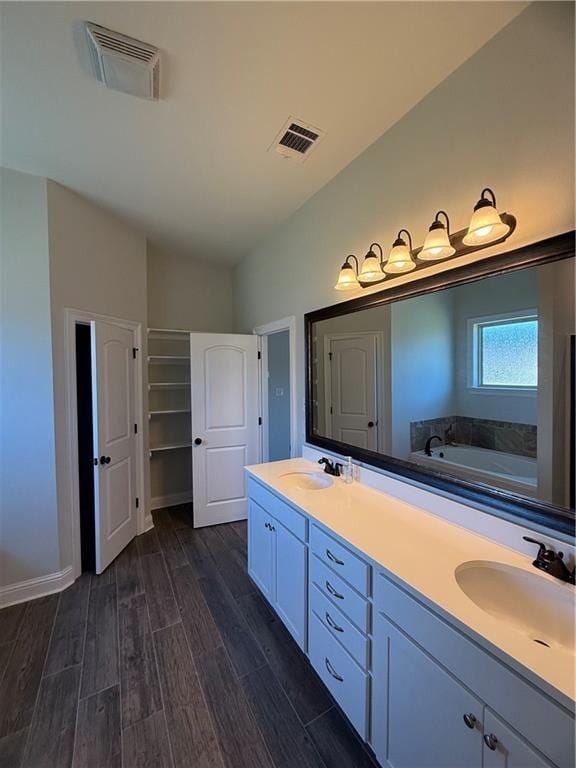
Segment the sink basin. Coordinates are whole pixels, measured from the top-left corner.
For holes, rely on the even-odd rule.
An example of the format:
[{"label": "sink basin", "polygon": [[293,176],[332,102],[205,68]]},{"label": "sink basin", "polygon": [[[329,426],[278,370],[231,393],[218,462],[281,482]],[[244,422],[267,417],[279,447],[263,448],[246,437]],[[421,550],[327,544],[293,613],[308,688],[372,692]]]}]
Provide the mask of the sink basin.
[{"label": "sink basin", "polygon": [[329,487],[333,485],[333,479],[322,472],[302,471],[295,471],[282,474],[280,477],[288,486],[305,490],[321,490]]},{"label": "sink basin", "polygon": [[468,561],[457,567],[455,573],[456,580],[461,590],[483,611],[539,645],[573,654],[575,637],[574,622],[575,590],[571,585],[553,582],[548,578],[500,563],[487,561]]}]

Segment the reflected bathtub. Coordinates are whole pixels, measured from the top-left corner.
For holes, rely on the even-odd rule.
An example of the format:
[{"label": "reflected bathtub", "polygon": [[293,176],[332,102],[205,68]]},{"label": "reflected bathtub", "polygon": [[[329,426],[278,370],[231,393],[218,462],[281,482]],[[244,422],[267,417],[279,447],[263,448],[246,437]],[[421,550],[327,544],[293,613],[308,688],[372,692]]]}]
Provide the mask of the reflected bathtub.
[{"label": "reflected bathtub", "polygon": [[465,479],[481,482],[528,496],[536,496],[537,488],[537,459],[487,449],[464,445],[434,446],[431,456],[427,456],[423,450],[410,453],[411,460],[421,465],[456,475]]}]

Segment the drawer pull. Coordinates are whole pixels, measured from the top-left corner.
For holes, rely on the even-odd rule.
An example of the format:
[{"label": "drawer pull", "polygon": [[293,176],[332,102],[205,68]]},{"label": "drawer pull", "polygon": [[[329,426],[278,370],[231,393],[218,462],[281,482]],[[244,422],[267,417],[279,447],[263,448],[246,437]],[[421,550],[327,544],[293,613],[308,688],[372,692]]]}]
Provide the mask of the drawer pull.
[{"label": "drawer pull", "polygon": [[338,599],[342,600],[344,597],[343,595],[336,591],[327,579],[325,583],[327,591],[331,594]]},{"label": "drawer pull", "polygon": [[329,559],[333,562],[338,565],[344,565],[344,561],[343,561],[338,558],[328,549],[326,549],[326,554]]},{"label": "drawer pull", "polygon": [[497,737],[493,734],[485,734],[483,738],[485,743],[490,750],[496,751],[497,747],[498,741]]},{"label": "drawer pull", "polygon": [[330,627],[336,631],[340,632],[344,632],[344,629],[336,624],[333,620],[328,612],[326,612],[325,615],[325,619],[327,623]]},{"label": "drawer pull", "polygon": [[344,678],[337,673],[335,671],[329,661],[327,657],[325,659],[325,664],[328,671],[330,675],[338,681],[343,683],[344,679]]},{"label": "drawer pull", "polygon": [[463,715],[463,719],[466,726],[470,729],[474,729],[475,725],[476,725],[477,719],[475,715],[471,713],[468,713]]}]

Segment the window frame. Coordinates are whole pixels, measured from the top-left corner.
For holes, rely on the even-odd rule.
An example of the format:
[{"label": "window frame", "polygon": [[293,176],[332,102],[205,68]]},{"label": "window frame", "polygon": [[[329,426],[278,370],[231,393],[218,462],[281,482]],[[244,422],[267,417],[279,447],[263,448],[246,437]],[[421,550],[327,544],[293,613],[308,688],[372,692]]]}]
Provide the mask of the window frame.
[{"label": "window frame", "polygon": [[493,385],[481,383],[482,355],[482,338],[481,329],[486,326],[493,325],[503,325],[515,323],[524,320],[528,321],[539,320],[537,308],[521,309],[506,313],[499,313],[469,318],[467,324],[468,391],[472,394],[497,395],[504,395],[536,397],[538,392],[538,385],[533,386],[511,385]]}]

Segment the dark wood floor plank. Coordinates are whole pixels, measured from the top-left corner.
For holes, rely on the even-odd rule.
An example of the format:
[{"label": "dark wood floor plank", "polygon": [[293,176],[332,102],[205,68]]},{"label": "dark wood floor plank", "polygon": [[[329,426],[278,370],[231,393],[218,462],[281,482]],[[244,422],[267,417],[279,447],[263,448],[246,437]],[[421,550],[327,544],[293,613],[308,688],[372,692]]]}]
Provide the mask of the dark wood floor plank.
[{"label": "dark wood floor plank", "polygon": [[144,588],[141,570],[140,556],[138,550],[137,540],[134,538],[120,554],[116,561],[117,597],[120,602],[133,597],[144,592]]},{"label": "dark wood floor plank", "polygon": [[110,584],[90,591],[85,647],[83,665],[81,698],[87,696],[110,687],[119,683],[118,656],[118,641],[116,585]]},{"label": "dark wood floor plank", "polygon": [[122,734],[123,746],[123,768],[172,768],[172,761],[165,720],[163,711],[159,711],[123,730]]},{"label": "dark wood floor plank", "polygon": [[160,547],[156,530],[153,528],[136,537],[136,540],[140,556],[157,553],[160,553]]},{"label": "dark wood floor plank", "polygon": [[17,732],[30,725],[58,604],[58,595],[51,595],[27,603],[18,638],[11,655],[0,688],[0,738],[10,733]]},{"label": "dark wood floor plank", "polygon": [[26,610],[26,603],[20,603],[20,604],[9,606],[0,610],[0,644],[8,643],[15,640]]},{"label": "dark wood floor plank", "polygon": [[145,595],[138,595],[122,602],[118,607],[119,621],[122,722],[124,727],[147,717],[162,708],[162,704],[152,637]]},{"label": "dark wood floor plank", "polygon": [[167,566],[170,571],[183,566],[188,562],[180,543],[176,531],[170,528],[158,528],[157,533],[162,553],[163,553]]},{"label": "dark wood floor plank", "polygon": [[236,678],[227,655],[222,647],[212,653],[204,655],[198,664],[198,671],[203,691],[215,725],[217,737],[226,768],[273,768],[273,763],[239,682]]},{"label": "dark wood floor plank", "polygon": [[187,528],[177,530],[178,537],[189,564],[196,578],[219,576],[219,573],[213,558],[205,544],[198,535],[196,530]]},{"label": "dark wood floor plank", "polygon": [[239,609],[223,581],[217,578],[201,578],[199,582],[200,587],[238,676],[241,676],[264,664],[265,660],[261,650]]},{"label": "dark wood floor plank", "polygon": [[28,736],[29,730],[30,729],[26,728],[8,735],[0,739],[0,765],[3,768],[21,768],[23,758]]},{"label": "dark wood floor plank", "polygon": [[186,565],[172,572],[171,576],[177,603],[192,655],[196,657],[212,650],[222,644],[222,638],[212,616],[200,587],[194,576],[190,565]]},{"label": "dark wood floor plank", "polygon": [[1,685],[4,674],[7,667],[9,658],[15,643],[11,642],[0,645],[0,685]]},{"label": "dark wood floor plank", "polygon": [[335,707],[310,724],[307,728],[321,757],[327,768],[378,768],[377,764],[367,751],[359,738],[340,712]]},{"label": "dark wood floor plank", "polygon": [[43,678],[40,689],[23,762],[23,768],[70,768],[73,755],[80,675],[80,666],[78,665]]},{"label": "dark wood floor plank", "polygon": [[192,504],[184,504],[168,508],[174,526],[177,530],[185,528],[193,528],[193,511]]},{"label": "dark wood floor plank", "polygon": [[154,631],[178,622],[180,618],[172,587],[166,568],[163,557],[161,553],[148,554],[141,558],[142,572],[147,603],[149,608],[151,628]]},{"label": "dark wood floor plank", "polygon": [[233,597],[237,598],[254,592],[255,588],[247,573],[246,562],[237,550],[231,549],[227,546],[218,530],[219,526],[200,528],[196,533],[205,544],[216,564],[219,574],[225,582]]},{"label": "dark wood floor plank", "polygon": [[152,513],[153,522],[156,529],[164,528],[169,529],[174,529],[174,522],[172,517],[170,513],[170,508],[162,508],[164,509],[154,510]]},{"label": "dark wood floor plank", "polygon": [[69,587],[61,593],[52,636],[44,671],[45,676],[75,665],[82,663],[87,618],[88,602],[91,580],[89,576],[81,576]]},{"label": "dark wood floor plank", "polygon": [[79,705],[76,740],[73,762],[73,768],[121,768],[122,761],[121,742],[121,723],[119,686],[112,687],[81,700]]},{"label": "dark wood floor plank", "polygon": [[233,551],[238,552],[243,556],[245,562],[246,562],[247,552],[247,544],[245,538],[238,533],[235,528],[232,527],[232,524],[224,524],[216,527],[216,531],[228,548]]},{"label": "dark wood floor plank", "polygon": [[241,684],[256,716],[256,719],[275,764],[276,768],[291,768],[296,765],[300,768],[325,768],[316,750],[309,735],[296,714],[286,695],[268,665],[254,671],[242,678]]},{"label": "dark wood floor plank", "polygon": [[244,597],[237,601],[252,631],[256,635],[271,668],[287,695],[302,723],[306,724],[332,707],[333,702],[326,689],[303,654],[279,620],[258,594]]},{"label": "dark wood floor plank", "polygon": [[239,521],[235,521],[230,523],[230,527],[238,534],[245,544],[247,544],[247,520],[243,520]]},{"label": "dark wood floor plank", "polygon": [[169,734],[176,766],[190,766],[206,768],[223,765],[211,718],[207,708],[197,674],[187,642],[183,626],[177,624],[154,633],[154,640]]},{"label": "dark wood floor plank", "polygon": [[91,585],[92,589],[104,587],[115,583],[116,579],[116,564],[114,560],[100,575],[92,574],[91,579]]}]

